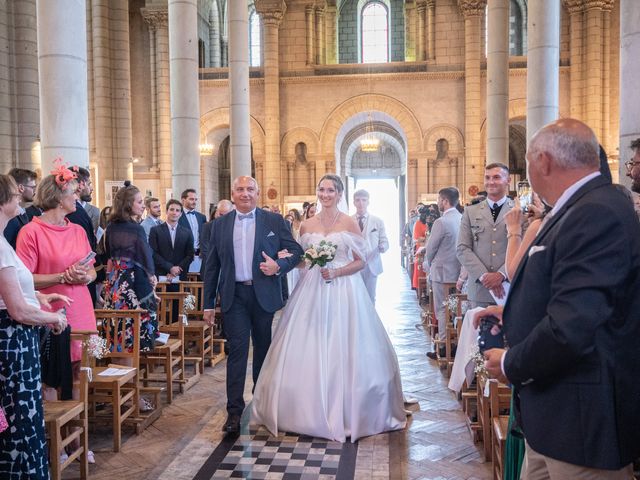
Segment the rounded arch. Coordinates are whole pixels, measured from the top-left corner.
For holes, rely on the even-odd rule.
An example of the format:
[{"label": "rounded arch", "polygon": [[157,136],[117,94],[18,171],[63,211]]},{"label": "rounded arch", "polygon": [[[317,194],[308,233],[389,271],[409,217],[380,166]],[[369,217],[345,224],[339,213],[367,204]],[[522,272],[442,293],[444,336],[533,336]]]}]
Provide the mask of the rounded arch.
[{"label": "rounded arch", "polygon": [[304,127],[297,127],[288,131],[284,136],[281,143],[281,151],[283,156],[294,155],[296,145],[301,142],[306,144],[307,150],[307,154],[313,155],[319,153],[320,140],[316,132],[311,129]]},{"label": "rounded arch", "polygon": [[436,144],[440,139],[445,139],[448,143],[449,152],[454,153],[458,153],[462,157],[464,150],[464,139],[462,134],[459,129],[452,125],[443,123],[432,126],[427,132],[424,137],[423,148],[424,151],[434,153],[437,151]]},{"label": "rounded arch", "polygon": [[403,103],[391,97],[377,94],[363,94],[351,98],[339,105],[329,114],[322,127],[320,137],[321,153],[334,155],[338,134],[343,124],[350,118],[362,112],[377,111],[384,113],[395,119],[401,127],[406,138],[407,152],[421,152],[422,134],[418,120],[411,110]]},{"label": "rounded arch", "polygon": [[[229,118],[229,107],[222,107],[208,111],[200,117],[200,136],[204,140],[211,131],[221,128],[228,128],[230,123]],[[265,134],[264,130],[258,121],[252,116],[250,116],[251,140],[254,156],[265,155]]]}]

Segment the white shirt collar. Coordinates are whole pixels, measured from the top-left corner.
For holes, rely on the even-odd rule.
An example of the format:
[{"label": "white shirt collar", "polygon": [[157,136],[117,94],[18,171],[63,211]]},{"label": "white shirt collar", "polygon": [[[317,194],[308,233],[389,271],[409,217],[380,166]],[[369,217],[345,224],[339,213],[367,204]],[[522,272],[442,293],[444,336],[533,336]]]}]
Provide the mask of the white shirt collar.
[{"label": "white shirt collar", "polygon": [[596,171],[583,177],[579,180],[566,189],[556,202],[551,211],[550,215],[555,215],[577,191],[584,185],[591,180],[602,174],[598,171]]},{"label": "white shirt collar", "polygon": [[487,202],[490,208],[494,209],[494,204],[498,204],[496,205],[501,206],[506,202],[507,198],[506,195],[496,202],[493,201],[488,198],[487,197]]},{"label": "white shirt collar", "polygon": [[79,201],[80,205],[84,208],[86,207],[86,204],[87,202],[80,200]]},{"label": "white shirt collar", "polygon": [[450,208],[444,211],[442,215],[444,215],[453,210],[458,210],[454,207],[450,207]]},{"label": "white shirt collar", "polygon": [[243,213],[236,209],[236,215],[235,219],[237,222],[239,214],[240,215],[246,215],[253,214],[253,220],[255,220],[257,207],[246,213]]}]

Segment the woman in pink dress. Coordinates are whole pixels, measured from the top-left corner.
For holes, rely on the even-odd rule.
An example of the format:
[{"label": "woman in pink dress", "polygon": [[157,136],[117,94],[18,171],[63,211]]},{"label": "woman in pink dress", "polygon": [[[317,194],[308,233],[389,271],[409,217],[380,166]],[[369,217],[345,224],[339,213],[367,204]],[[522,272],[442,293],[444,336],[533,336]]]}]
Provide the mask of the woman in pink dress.
[{"label": "woman in pink dress", "polygon": [[[72,172],[58,164],[57,169],[41,181],[36,192],[35,203],[43,212],[40,217],[34,217],[32,221],[20,230],[17,241],[16,252],[28,269],[32,272],[36,289],[44,293],[56,293],[69,297],[72,301],[66,308],[67,321],[72,330],[96,330],[96,323],[92,301],[87,285],[97,277],[93,265],[93,258],[86,259],[92,251],[85,231],[79,226],[68,221],[65,217],[76,209],[76,190],[78,185]],[[71,357],[73,377],[78,378],[82,349],[81,341],[71,341]],[[43,359],[43,384],[50,378],[45,372],[53,370],[55,378],[60,365],[47,365]],[[45,398],[49,399],[56,398],[56,391],[51,388],[45,388]],[[54,312],[63,306],[54,303],[51,306]],[[73,397],[77,397],[79,392],[73,391]],[[58,385],[46,385],[53,388]]]}]

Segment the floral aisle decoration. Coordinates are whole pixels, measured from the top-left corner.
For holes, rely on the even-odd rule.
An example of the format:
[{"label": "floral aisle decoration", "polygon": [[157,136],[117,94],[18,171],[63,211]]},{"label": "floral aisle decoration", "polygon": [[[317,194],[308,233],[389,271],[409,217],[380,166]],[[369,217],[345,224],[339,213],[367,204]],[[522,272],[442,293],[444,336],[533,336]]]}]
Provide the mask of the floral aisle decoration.
[{"label": "floral aisle decoration", "polygon": [[182,320],[185,325],[188,325],[188,316],[189,312],[196,309],[196,305],[197,299],[193,294],[190,294],[185,297],[183,305],[183,309]]},{"label": "floral aisle decoration", "polygon": [[104,338],[97,335],[91,335],[84,343],[85,347],[87,351],[90,356],[97,359],[101,359],[110,353],[110,351],[107,345],[107,340]]}]

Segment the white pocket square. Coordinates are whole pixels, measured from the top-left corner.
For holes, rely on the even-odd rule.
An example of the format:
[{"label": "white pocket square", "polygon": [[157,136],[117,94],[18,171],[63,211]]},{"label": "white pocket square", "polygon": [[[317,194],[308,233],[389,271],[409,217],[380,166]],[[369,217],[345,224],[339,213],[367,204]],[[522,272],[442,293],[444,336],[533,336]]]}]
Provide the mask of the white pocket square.
[{"label": "white pocket square", "polygon": [[270,231],[267,236],[268,237],[275,236],[274,232]]},{"label": "white pocket square", "polygon": [[532,246],[529,251],[528,254],[529,258],[530,257],[534,254],[545,250],[546,248],[546,246]]}]

